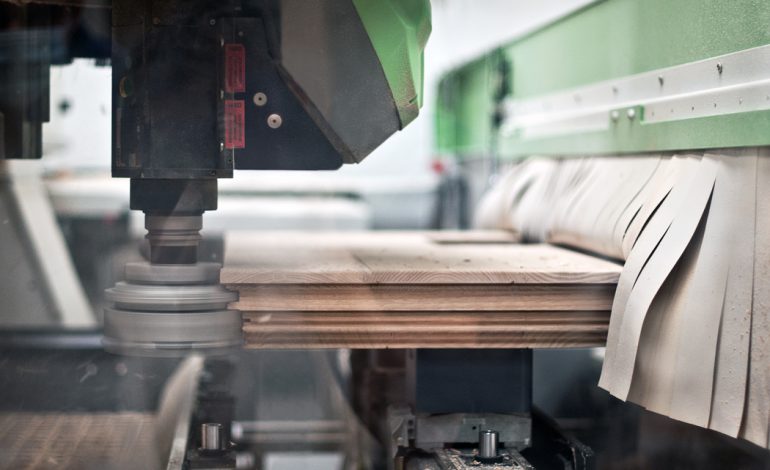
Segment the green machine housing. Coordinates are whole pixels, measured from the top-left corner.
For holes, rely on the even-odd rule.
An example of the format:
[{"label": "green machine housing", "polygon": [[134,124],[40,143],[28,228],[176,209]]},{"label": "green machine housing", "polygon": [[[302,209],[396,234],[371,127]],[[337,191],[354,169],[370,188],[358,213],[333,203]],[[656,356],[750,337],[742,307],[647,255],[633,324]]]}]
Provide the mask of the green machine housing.
[{"label": "green machine housing", "polygon": [[770,3],[762,0],[736,0],[725,2],[702,0],[607,0],[595,2],[555,22],[488,53],[448,73],[439,84],[436,123],[437,141],[440,153],[467,158],[493,155],[501,159],[516,159],[534,155],[571,156],[652,152],[768,145],[770,137]]}]

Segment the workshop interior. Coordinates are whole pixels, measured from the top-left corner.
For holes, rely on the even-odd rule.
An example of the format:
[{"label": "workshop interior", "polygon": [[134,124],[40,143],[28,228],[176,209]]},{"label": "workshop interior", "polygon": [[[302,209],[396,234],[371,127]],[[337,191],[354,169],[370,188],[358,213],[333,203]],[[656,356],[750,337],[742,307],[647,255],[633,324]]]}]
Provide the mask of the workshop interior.
[{"label": "workshop interior", "polygon": [[407,470],[770,469],[770,1],[758,0],[0,0],[0,469],[112,469]]}]

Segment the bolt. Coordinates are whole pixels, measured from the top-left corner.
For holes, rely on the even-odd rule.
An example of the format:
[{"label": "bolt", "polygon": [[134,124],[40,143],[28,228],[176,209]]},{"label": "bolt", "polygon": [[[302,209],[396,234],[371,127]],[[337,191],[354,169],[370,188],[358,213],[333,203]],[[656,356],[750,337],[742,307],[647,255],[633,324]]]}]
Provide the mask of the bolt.
[{"label": "bolt", "polygon": [[717,66],[717,70],[720,75],[723,73],[723,64],[720,62],[718,62],[716,66]]},{"label": "bolt", "polygon": [[270,128],[274,129],[278,129],[282,124],[282,119],[280,115],[276,114],[271,114],[267,119],[267,123]]},{"label": "bolt", "polygon": [[612,110],[610,116],[613,122],[617,122],[619,119],[620,114],[618,110]]},{"label": "bolt", "polygon": [[479,458],[484,459],[493,459],[497,457],[497,451],[499,439],[499,433],[493,430],[483,430],[479,432]]},{"label": "bolt", "polygon": [[261,92],[256,92],[253,98],[255,105],[260,106],[264,106],[267,102],[267,98],[266,94]]},{"label": "bolt", "polygon": [[629,108],[627,111],[627,116],[629,120],[634,120],[636,116],[636,110],[633,108]]},{"label": "bolt", "polygon": [[243,37],[244,35],[243,31],[239,31],[238,34],[239,37]]},{"label": "bolt", "polygon": [[213,18],[209,20],[209,24],[210,26],[214,26],[216,23],[216,19]]},{"label": "bolt", "polygon": [[221,433],[222,425],[219,423],[203,423],[201,426],[201,449],[203,450],[212,451],[221,450]]}]

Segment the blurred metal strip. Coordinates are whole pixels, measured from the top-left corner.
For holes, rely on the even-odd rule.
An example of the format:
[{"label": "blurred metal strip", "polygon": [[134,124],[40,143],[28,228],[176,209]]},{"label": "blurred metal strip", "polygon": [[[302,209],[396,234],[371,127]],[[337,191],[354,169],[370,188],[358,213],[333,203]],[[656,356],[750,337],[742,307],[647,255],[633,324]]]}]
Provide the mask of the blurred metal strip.
[{"label": "blurred metal strip", "polygon": [[42,180],[42,167],[38,161],[7,161],[5,167],[11,179],[10,188],[31,244],[37,257],[37,262],[60,319],[60,324],[67,328],[87,328],[96,326],[96,319],[77,274],[61,231],[57,223],[52,205]]},{"label": "blurred metal strip", "polygon": [[157,418],[156,433],[159,455],[167,470],[181,470],[184,464],[190,425],[197,392],[199,379],[203,368],[204,360],[203,356],[195,354],[188,357],[182,362],[169,380],[162,394]]},{"label": "blurred metal strip", "polygon": [[638,120],[643,123],[658,123],[765,110],[770,109],[770,44],[707,59],[614,79],[538,97],[504,102],[504,119],[501,130],[504,135],[520,134],[523,138],[538,138],[557,135],[606,130],[620,119]]}]

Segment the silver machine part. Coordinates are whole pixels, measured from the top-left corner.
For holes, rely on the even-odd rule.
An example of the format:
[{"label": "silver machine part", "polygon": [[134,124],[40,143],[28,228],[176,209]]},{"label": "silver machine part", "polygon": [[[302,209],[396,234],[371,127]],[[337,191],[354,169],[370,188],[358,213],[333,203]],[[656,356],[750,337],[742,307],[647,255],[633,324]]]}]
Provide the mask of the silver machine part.
[{"label": "silver machine part", "polygon": [[201,450],[214,451],[221,449],[221,433],[222,425],[219,423],[203,423],[201,426]]},{"label": "silver machine part", "polygon": [[138,284],[165,285],[209,284],[218,284],[221,265],[217,263],[209,262],[200,262],[193,265],[153,265],[143,262],[126,263],[125,270],[125,277]]},{"label": "silver machine part", "polygon": [[238,311],[228,309],[228,304],[238,299],[237,293],[229,291],[219,284],[220,265],[213,263],[199,263],[188,265],[165,265],[145,263],[128,263],[125,273],[125,281],[106,291],[106,297],[110,304],[104,311],[104,333],[103,344],[108,351],[120,354],[148,356],[177,356],[186,354],[193,350],[214,353],[226,352],[242,344],[241,317]]},{"label": "silver machine part", "polygon": [[175,246],[184,246],[197,247],[201,239],[200,231],[202,228],[202,216],[198,215],[192,216],[183,216],[177,215],[171,216],[145,215],[145,228],[149,231],[146,236],[152,247]]},{"label": "silver machine part", "polygon": [[499,433],[493,430],[483,430],[479,432],[479,442],[478,446],[479,450],[479,457],[483,459],[492,459],[498,457],[498,445]]},{"label": "silver machine part", "polygon": [[531,416],[524,414],[497,414],[485,413],[481,414],[465,413],[421,416],[416,416],[414,433],[416,447],[427,449],[442,447],[446,443],[464,443],[473,444],[479,441],[479,430],[492,428],[497,431],[497,442],[505,444],[507,448],[523,449],[529,446],[531,442]]},{"label": "silver machine part", "polygon": [[228,304],[238,299],[237,293],[229,291],[219,284],[221,264],[197,261],[197,252],[202,224],[202,215],[161,215],[145,214],[145,226],[150,247],[150,262],[128,263],[125,267],[125,280],[106,290],[106,299],[109,303],[104,312],[104,331],[103,344],[106,350],[117,354],[148,356],[183,356],[192,351],[211,353],[224,353],[242,344],[241,317],[238,311],[228,309]]}]

